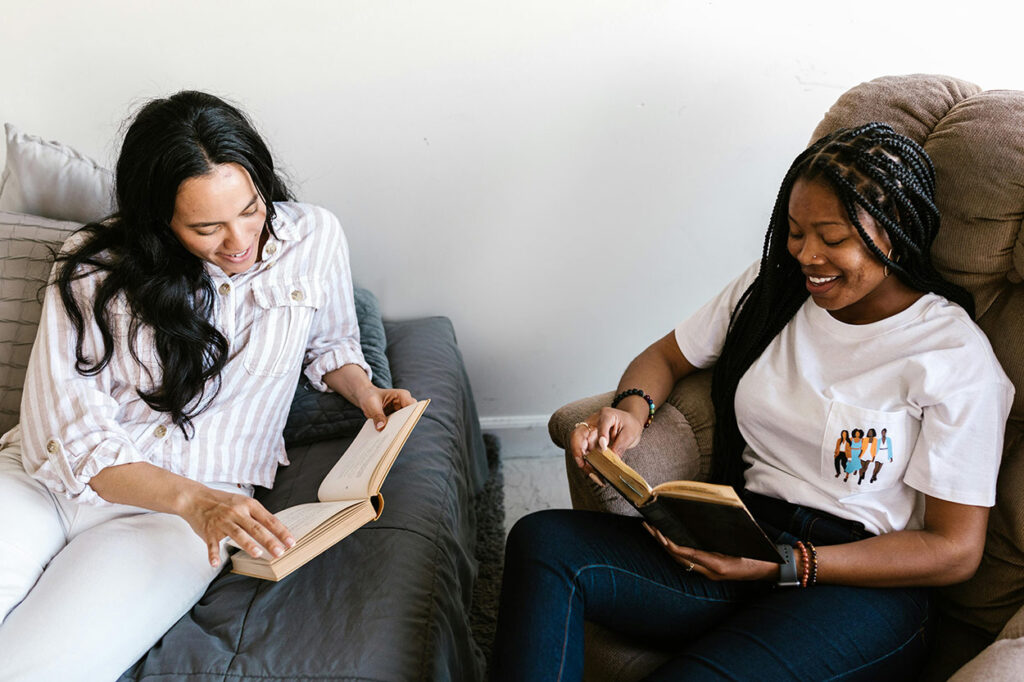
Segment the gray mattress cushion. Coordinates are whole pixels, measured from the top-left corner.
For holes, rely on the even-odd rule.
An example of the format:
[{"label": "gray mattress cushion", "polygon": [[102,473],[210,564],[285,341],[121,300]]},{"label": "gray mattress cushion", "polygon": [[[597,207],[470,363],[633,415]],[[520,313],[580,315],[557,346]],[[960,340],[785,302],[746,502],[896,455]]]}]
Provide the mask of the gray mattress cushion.
[{"label": "gray mattress cushion", "polygon": [[[476,680],[483,676],[483,659],[471,636],[467,613],[477,566],[472,555],[475,529],[471,500],[486,478],[486,459],[474,402],[451,324],[445,317],[386,323],[388,352],[395,384],[432,401],[384,483],[384,514],[277,584],[223,572],[203,597],[137,664],[123,674],[121,680],[174,680],[197,679],[238,680]],[[341,439],[292,448],[290,466],[280,471],[273,490],[260,490],[257,496],[272,511],[314,499],[319,482],[351,440]]]}]

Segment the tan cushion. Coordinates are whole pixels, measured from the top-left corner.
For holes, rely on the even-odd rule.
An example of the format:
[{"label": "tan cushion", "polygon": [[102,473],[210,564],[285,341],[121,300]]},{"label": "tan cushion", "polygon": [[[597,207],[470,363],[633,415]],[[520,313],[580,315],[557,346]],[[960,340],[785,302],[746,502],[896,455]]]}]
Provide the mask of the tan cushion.
[{"label": "tan cushion", "polygon": [[626,638],[591,622],[586,622],[584,627],[585,645],[585,656],[583,678],[583,682],[624,682],[643,679],[671,658],[671,653],[651,649],[645,646],[643,642]]},{"label": "tan cushion", "polygon": [[898,132],[922,144],[941,119],[958,103],[981,92],[981,88],[969,82],[947,76],[915,74],[883,77],[861,84],[844,93],[828,111],[811,136],[811,142],[839,128],[852,127],[876,121],[888,123]]},{"label": "tan cushion", "polygon": [[693,478],[700,480],[708,480],[711,473],[712,447],[715,417],[711,396],[711,384],[712,372],[708,370],[695,372],[678,382],[666,400],[666,404],[675,407],[686,420],[694,435],[700,459],[697,473]]}]

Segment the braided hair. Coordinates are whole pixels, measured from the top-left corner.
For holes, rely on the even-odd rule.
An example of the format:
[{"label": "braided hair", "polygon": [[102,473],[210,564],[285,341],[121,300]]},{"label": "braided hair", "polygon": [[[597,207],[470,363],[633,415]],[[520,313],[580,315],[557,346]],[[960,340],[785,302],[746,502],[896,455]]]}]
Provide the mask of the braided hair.
[{"label": "braided hair", "polygon": [[[759,274],[731,313],[730,324],[721,355],[713,370],[712,395],[716,419],[713,444],[715,456],[711,479],[742,488],[744,440],[737,426],[734,402],[738,381],[801,307],[809,295],[799,263],[787,252],[788,206],[791,191],[797,180],[823,180],[831,186],[867,249],[905,284],[918,291],[937,293],[963,307],[973,319],[974,300],[966,290],[943,279],[930,260],[930,248],[940,226],[939,212],[934,202],[936,172],[924,149],[912,140],[895,132],[888,124],[874,122],[853,129],[840,129],[818,140],[796,158],[781,184],[764,242]],[[863,210],[888,234],[893,250],[885,254],[867,234],[858,216]]]}]

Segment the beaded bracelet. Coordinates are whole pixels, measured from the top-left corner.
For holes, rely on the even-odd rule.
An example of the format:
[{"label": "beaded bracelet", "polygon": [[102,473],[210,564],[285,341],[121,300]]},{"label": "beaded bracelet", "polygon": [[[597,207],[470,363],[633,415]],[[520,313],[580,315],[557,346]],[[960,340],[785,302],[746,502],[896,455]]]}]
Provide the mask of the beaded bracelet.
[{"label": "beaded bracelet", "polygon": [[818,568],[817,553],[815,546],[809,541],[805,543],[810,553],[811,563],[811,569],[808,586],[816,584]]},{"label": "beaded bracelet", "polygon": [[806,546],[803,542],[799,541],[796,544],[796,548],[800,550],[802,561],[802,573],[800,581],[801,587],[807,587],[809,582],[810,574],[810,566],[809,553]]},{"label": "beaded bracelet", "polygon": [[629,396],[634,395],[642,397],[648,403],[649,409],[649,413],[643,428],[648,428],[653,421],[655,410],[655,404],[652,398],[639,388],[632,388],[624,391],[615,396],[610,407],[615,408],[624,399]]}]

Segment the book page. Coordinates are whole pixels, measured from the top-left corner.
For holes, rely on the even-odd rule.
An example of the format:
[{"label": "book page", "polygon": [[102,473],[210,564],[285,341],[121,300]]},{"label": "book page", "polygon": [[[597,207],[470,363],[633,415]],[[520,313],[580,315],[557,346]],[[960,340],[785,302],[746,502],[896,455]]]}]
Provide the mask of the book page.
[{"label": "book page", "polygon": [[288,508],[279,512],[275,515],[289,530],[297,540],[316,529],[321,524],[342,510],[360,503],[360,500],[343,500],[345,501],[333,502],[307,503]]},{"label": "book page", "polygon": [[651,488],[641,475],[630,467],[611,449],[606,448],[602,450],[593,450],[584,456],[591,466],[627,499],[636,506],[640,506],[647,502],[651,495]]},{"label": "book page", "polygon": [[[342,510],[360,503],[360,500],[345,500],[338,502],[318,502],[301,504],[277,512],[275,516],[291,533],[297,542],[304,536],[316,529],[321,524]],[[233,539],[228,538],[227,544],[237,549],[241,549]]]},{"label": "book page", "polygon": [[371,420],[367,420],[356,437],[324,479],[318,491],[318,498],[324,501],[366,498],[375,491],[370,489],[377,472],[388,470],[429,401],[423,400],[401,409],[388,416],[387,424],[381,432],[376,431]]},{"label": "book page", "polygon": [[659,495],[666,495],[681,498],[698,500],[740,507],[744,506],[735,489],[728,485],[714,484],[696,481],[670,481],[654,487],[654,494]]}]

